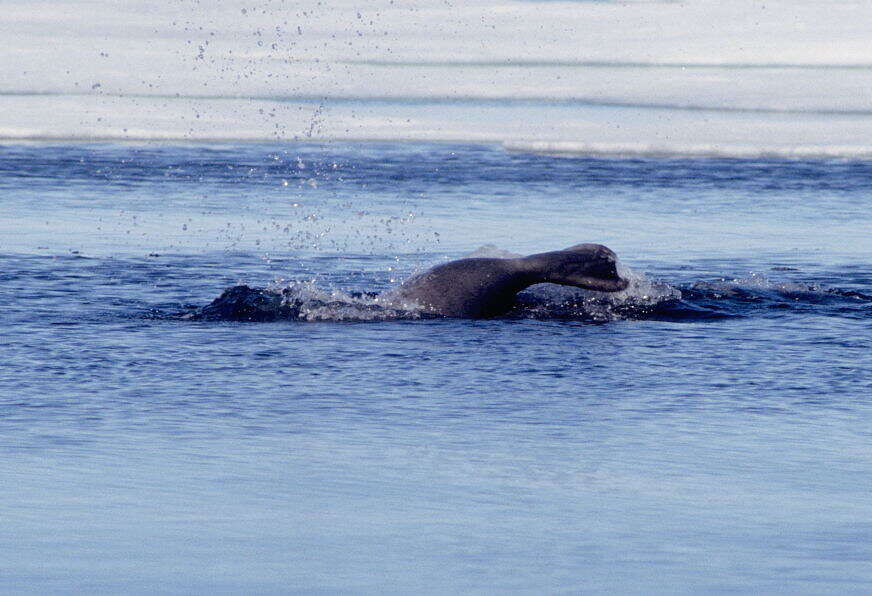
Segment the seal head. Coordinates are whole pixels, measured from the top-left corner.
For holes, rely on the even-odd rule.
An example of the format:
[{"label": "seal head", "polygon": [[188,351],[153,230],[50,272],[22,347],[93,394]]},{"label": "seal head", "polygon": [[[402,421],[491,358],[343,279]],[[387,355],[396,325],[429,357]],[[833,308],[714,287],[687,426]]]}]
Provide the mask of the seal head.
[{"label": "seal head", "polygon": [[577,287],[594,291],[613,292],[624,290],[629,282],[619,276],[617,269],[617,255],[607,247],[597,244],[579,244],[563,250],[537,254],[522,258],[523,266],[537,279],[536,283],[552,283]]}]

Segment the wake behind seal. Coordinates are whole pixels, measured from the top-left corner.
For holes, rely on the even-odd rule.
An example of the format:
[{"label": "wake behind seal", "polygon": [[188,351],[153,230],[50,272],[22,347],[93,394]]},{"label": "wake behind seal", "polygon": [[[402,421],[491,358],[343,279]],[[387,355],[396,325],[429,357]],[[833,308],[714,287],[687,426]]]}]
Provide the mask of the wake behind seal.
[{"label": "wake behind seal", "polygon": [[[370,302],[364,308],[382,311],[407,312],[430,317],[487,318],[499,317],[509,312],[515,304],[517,294],[533,284],[550,283],[603,292],[617,292],[626,288],[629,282],[618,275],[617,257],[613,251],[600,244],[579,244],[566,249],[513,258],[464,258],[439,265],[408,279],[399,286],[380,294],[365,294]],[[244,286],[237,286],[227,290],[209,305],[185,318],[212,320],[261,321],[300,318],[302,305],[287,288],[280,292]],[[330,306],[328,302],[318,301],[318,306]]]}]

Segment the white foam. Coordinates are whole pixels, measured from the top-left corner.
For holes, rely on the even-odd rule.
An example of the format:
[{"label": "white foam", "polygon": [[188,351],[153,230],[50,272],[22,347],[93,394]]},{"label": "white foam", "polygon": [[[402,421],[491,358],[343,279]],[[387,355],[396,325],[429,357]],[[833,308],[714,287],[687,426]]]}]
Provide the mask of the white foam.
[{"label": "white foam", "polygon": [[[525,290],[526,299],[522,301],[532,315],[545,317],[566,315],[568,309],[575,317],[606,321],[623,318],[625,312],[648,309],[668,300],[681,299],[681,291],[667,284],[653,280],[619,262],[618,267],[619,275],[630,282],[625,290],[618,292],[598,292],[553,284],[537,284]],[[374,321],[421,318],[424,311],[421,305],[400,297],[396,291],[400,284],[377,295],[353,295],[339,289],[323,287],[315,282],[288,282],[280,280],[270,286],[268,290],[282,295],[284,305],[294,307],[299,313],[297,319],[307,321]],[[463,258],[517,258],[518,254],[489,243],[467,254]],[[421,272],[416,270],[407,279],[412,279]],[[429,265],[440,264],[442,260]]]},{"label": "white foam", "polygon": [[[627,288],[618,292],[599,292],[555,284],[537,284],[524,291],[536,299],[546,311],[556,305],[571,303],[576,305],[588,315],[599,315],[604,321],[620,317],[619,310],[626,307],[649,308],[668,300],[676,300],[681,298],[681,291],[668,284],[650,279],[643,273],[635,271],[618,260],[617,267],[619,276],[629,281]],[[486,244],[467,254],[463,258],[515,258],[523,256],[501,248],[493,244]]]},{"label": "white foam", "polygon": [[282,295],[282,303],[286,306],[292,306],[298,309],[298,320],[307,321],[377,321],[420,318],[422,314],[421,308],[416,304],[386,295],[371,296],[367,295],[356,295],[334,288],[325,288],[312,281],[304,282],[287,282],[279,281],[269,286],[268,290]]},{"label": "white foam", "polygon": [[572,304],[588,315],[597,317],[603,320],[613,320],[621,317],[621,309],[633,308],[638,309],[647,309],[669,300],[681,299],[681,291],[665,283],[652,280],[642,273],[634,271],[619,261],[618,270],[620,276],[630,282],[627,288],[619,292],[598,292],[572,287],[553,284],[538,284],[528,289],[527,293],[532,295],[542,304],[542,308],[546,310],[562,304]]},{"label": "white foam", "polygon": [[761,274],[753,272],[741,278],[701,282],[694,283],[693,289],[713,291],[725,296],[735,295],[744,289],[767,290],[788,294],[793,293],[826,293],[825,289],[818,285],[800,282],[782,281],[773,281]]}]

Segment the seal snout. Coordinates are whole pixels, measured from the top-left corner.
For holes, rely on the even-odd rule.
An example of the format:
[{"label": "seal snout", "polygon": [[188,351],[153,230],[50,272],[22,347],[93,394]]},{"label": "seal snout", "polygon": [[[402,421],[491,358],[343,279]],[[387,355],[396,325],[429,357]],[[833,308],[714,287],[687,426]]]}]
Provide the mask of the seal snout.
[{"label": "seal snout", "polygon": [[555,275],[554,282],[573,285],[595,291],[614,292],[626,289],[630,283],[618,274],[618,258],[616,253],[604,245],[587,243],[575,245],[560,252],[568,257],[562,268],[563,275]]},{"label": "seal snout", "polygon": [[607,288],[601,291],[621,291],[625,289],[629,286],[629,280],[621,276],[618,270],[618,259],[614,252],[607,249],[608,253],[603,255],[602,260],[599,264],[595,265],[593,271],[591,272],[594,277],[598,277],[603,282],[603,286]]}]

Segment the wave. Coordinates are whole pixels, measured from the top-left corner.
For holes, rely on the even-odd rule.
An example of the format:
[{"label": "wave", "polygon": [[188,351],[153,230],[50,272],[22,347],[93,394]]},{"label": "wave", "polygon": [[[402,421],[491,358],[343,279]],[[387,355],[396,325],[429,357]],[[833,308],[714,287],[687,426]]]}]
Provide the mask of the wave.
[{"label": "wave", "polygon": [[[789,314],[807,313],[865,319],[872,313],[872,296],[857,291],[825,287],[811,283],[774,281],[755,273],[744,278],[707,280],[678,286],[655,280],[624,267],[621,272],[631,283],[625,291],[614,293],[602,293],[551,284],[538,284],[520,293],[514,308],[502,318],[507,319],[565,320],[592,323],[647,320],[686,322],[757,316],[784,316]],[[423,311],[414,303],[398,303],[387,293],[350,292],[320,287],[311,282],[295,282],[284,286],[253,288],[243,285],[229,288],[207,306],[165,316],[186,320],[252,322],[278,321],[325,322],[368,322],[442,318]]]},{"label": "wave", "polygon": [[235,286],[227,289],[209,305],[181,315],[185,319],[213,321],[233,321],[256,322],[283,320],[308,321],[378,321],[429,318],[436,318],[423,312],[416,305],[399,302],[373,293],[361,292],[346,292],[335,289],[324,289],[311,282],[293,282],[283,287],[253,288],[245,285]]}]

